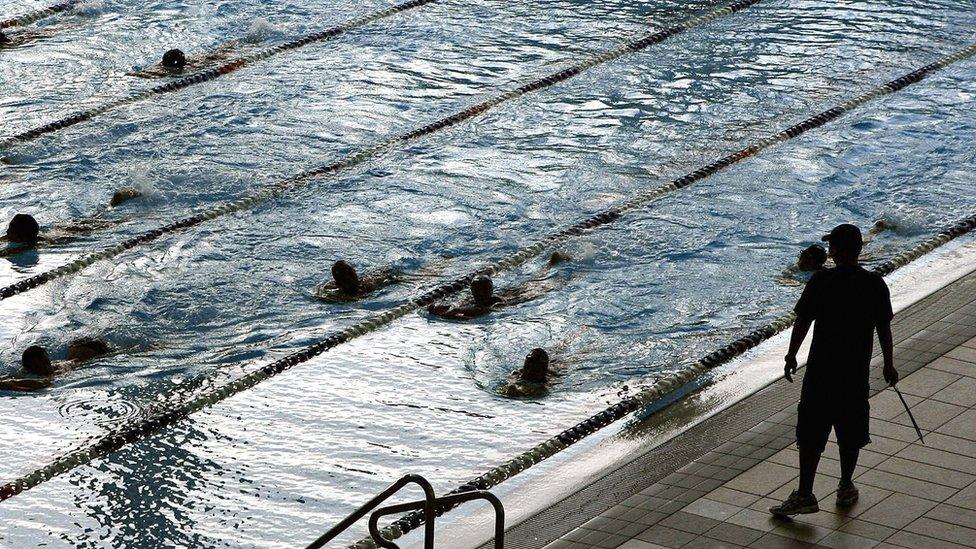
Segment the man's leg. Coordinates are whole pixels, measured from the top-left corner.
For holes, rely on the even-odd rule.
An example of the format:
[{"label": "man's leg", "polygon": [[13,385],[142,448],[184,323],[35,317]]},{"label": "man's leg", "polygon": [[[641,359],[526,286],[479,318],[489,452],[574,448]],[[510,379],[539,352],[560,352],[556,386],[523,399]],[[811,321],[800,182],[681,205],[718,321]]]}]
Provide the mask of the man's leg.
[{"label": "man's leg", "polygon": [[860,448],[856,447],[850,448],[841,447],[839,452],[841,465],[841,475],[840,486],[849,486],[853,484],[852,478],[857,464]]},{"label": "man's leg", "polygon": [[835,427],[839,449],[839,455],[841,463],[841,479],[838,485],[836,503],[838,507],[849,507],[858,501],[859,492],[853,482],[853,477],[858,461],[860,449],[870,442],[869,430],[870,410],[867,397],[855,399],[843,406],[844,411]]},{"label": "man's leg", "polygon": [[821,456],[821,453],[815,449],[805,449],[805,446],[800,446],[799,451],[799,483],[798,492],[802,495],[807,496],[813,494],[813,490],[814,482]]},{"label": "man's leg", "polygon": [[831,427],[829,419],[819,406],[811,406],[801,399],[798,409],[798,416],[796,433],[799,450],[800,471],[799,486],[783,503],[769,508],[770,513],[777,516],[787,517],[799,514],[815,513],[819,511],[818,501],[813,493],[813,486],[821,455],[825,447]]},{"label": "man's leg", "polygon": [[839,507],[849,507],[856,503],[859,497],[859,492],[852,480],[859,456],[860,445],[845,445],[840,447],[839,452],[841,464],[841,479],[838,486],[837,493],[836,502]]}]

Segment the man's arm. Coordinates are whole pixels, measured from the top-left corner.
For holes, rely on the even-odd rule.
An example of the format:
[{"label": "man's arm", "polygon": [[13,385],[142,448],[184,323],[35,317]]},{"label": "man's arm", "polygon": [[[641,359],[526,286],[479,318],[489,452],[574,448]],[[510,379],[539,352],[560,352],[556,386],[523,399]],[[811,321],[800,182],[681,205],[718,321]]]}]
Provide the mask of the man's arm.
[{"label": "man's arm", "polygon": [[51,386],[51,380],[47,378],[16,378],[7,376],[0,379],[0,390],[21,391],[31,391],[43,389]]},{"label": "man's arm", "polygon": [[813,320],[804,316],[798,316],[794,324],[791,335],[789,350],[785,358],[785,367],[784,372],[786,380],[792,383],[792,375],[796,373],[798,366],[796,356],[808,332]]},{"label": "man's arm", "polygon": [[878,324],[876,328],[880,345],[882,350],[884,364],[883,371],[884,379],[893,387],[898,381],[899,375],[893,364],[893,341],[890,323],[886,323]]}]

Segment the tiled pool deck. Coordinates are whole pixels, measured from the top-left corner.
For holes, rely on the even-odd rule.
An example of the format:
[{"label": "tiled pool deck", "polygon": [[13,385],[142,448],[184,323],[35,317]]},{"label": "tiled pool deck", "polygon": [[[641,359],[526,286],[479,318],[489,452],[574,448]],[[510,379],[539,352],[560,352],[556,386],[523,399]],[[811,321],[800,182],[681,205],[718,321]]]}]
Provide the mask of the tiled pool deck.
[{"label": "tiled pool deck", "polygon": [[832,441],[821,463],[815,491],[821,502],[821,512],[788,520],[774,519],[765,510],[795,488],[797,455],[792,434],[800,385],[779,380],[665,444],[652,449],[507,532],[506,546],[518,548],[594,548],[647,549],[662,547],[917,547],[935,548],[976,547],[976,272],[972,272],[898,314],[893,324],[896,346],[896,364],[903,378],[899,384],[925,435],[925,445],[920,444],[897,396],[880,380],[879,356],[875,356],[872,384],[872,443],[862,453],[855,481],[861,492],[860,502],[845,511],[834,506],[834,494],[840,470],[836,446]]}]

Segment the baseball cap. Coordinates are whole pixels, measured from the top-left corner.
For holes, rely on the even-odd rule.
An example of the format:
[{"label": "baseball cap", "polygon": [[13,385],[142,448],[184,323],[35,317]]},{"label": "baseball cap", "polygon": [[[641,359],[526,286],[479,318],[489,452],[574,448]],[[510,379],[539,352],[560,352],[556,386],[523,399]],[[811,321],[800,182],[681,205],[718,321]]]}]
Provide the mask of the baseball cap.
[{"label": "baseball cap", "polygon": [[829,234],[823,236],[821,240],[829,243],[840,248],[859,249],[863,244],[862,234],[859,228],[851,224],[840,224],[833,229]]}]

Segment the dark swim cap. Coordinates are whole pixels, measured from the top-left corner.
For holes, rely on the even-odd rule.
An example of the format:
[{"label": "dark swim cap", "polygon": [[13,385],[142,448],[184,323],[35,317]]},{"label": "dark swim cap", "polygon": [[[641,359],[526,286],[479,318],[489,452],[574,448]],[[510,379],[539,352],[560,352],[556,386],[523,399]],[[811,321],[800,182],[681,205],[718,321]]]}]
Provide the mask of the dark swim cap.
[{"label": "dark swim cap", "polygon": [[54,373],[50,359],[45,349],[39,346],[30,346],[22,353],[22,367],[26,370],[37,375],[48,376]]},{"label": "dark swim cap", "polygon": [[0,31],[0,44],[7,43],[11,42],[10,41],[9,37],[2,31]]},{"label": "dark swim cap", "polygon": [[186,58],[184,53],[179,49],[171,49],[164,54],[162,58],[162,64],[165,68],[178,70],[183,68],[186,63]]},{"label": "dark swim cap", "polygon": [[488,291],[492,291],[494,288],[493,282],[489,276],[483,275],[479,275],[473,279],[470,285],[472,289],[479,288],[484,288],[488,290]]},{"label": "dark swim cap", "polygon": [[339,289],[347,293],[355,294],[358,290],[359,284],[359,278],[355,268],[344,260],[338,260],[333,265],[331,271],[335,282]]},{"label": "dark swim cap", "polygon": [[826,262],[828,255],[826,249],[820,245],[814,244],[803,250],[803,253],[808,255],[814,258],[820,262]]},{"label": "dark swim cap", "polygon": [[23,243],[33,243],[38,240],[39,230],[39,226],[37,222],[31,215],[25,214],[16,214],[11,220],[8,226],[6,236],[10,242]]}]

